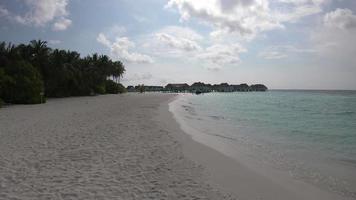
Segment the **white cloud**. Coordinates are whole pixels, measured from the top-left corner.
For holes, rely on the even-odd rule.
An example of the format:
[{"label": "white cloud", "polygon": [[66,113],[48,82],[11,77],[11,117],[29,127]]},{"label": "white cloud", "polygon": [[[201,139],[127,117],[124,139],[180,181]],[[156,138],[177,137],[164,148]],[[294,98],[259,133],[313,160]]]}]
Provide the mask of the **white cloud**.
[{"label": "white cloud", "polygon": [[146,18],[142,16],[138,15],[133,15],[133,18],[138,22],[143,23],[148,22],[150,21]]},{"label": "white cloud", "polygon": [[[178,52],[174,52],[174,55],[183,55],[191,59],[208,62],[207,68],[213,70],[217,70],[226,65],[236,64],[240,62],[240,54],[248,51],[239,44],[248,42],[255,38],[259,33],[275,29],[284,28],[286,23],[295,23],[304,17],[316,14],[322,12],[322,7],[327,0],[206,0],[202,1],[190,0],[170,0],[165,7],[169,9],[176,9],[180,15],[181,22],[192,20],[196,20],[201,23],[211,27],[210,37],[209,40],[190,40],[201,47],[198,51],[194,50],[195,55],[188,57],[190,54]],[[268,59],[279,59],[287,57],[291,54],[314,53],[315,49],[298,48],[291,46],[285,45],[267,49],[261,52],[258,56]],[[187,46],[185,53],[196,48],[189,48],[190,44],[183,45],[179,37],[168,34],[162,35],[161,33],[160,39],[168,44],[171,48],[182,49]],[[203,48],[208,45],[210,47]]]},{"label": "white cloud", "polygon": [[63,18],[54,23],[53,28],[53,30],[58,31],[62,31],[67,29],[72,23],[73,22],[69,19]]},{"label": "white cloud", "polygon": [[321,6],[325,0],[277,0],[273,1],[265,0],[207,0],[203,1],[189,0],[171,0],[167,3],[166,8],[177,8],[181,16],[181,21],[186,21],[193,18],[197,19],[209,25],[214,29],[211,33],[212,36],[219,36],[229,34],[237,34],[246,38],[252,38],[259,32],[265,31],[278,28],[283,28],[283,22],[294,22],[303,17],[321,12]]},{"label": "white cloud", "polygon": [[280,4],[276,7],[280,7],[276,10],[275,15],[279,22],[295,22],[304,17],[320,13],[322,12],[322,5],[328,0],[277,0]]},{"label": "white cloud", "polygon": [[290,45],[282,45],[278,46],[271,46],[262,51],[257,55],[265,59],[280,59],[288,57],[291,54],[310,53],[314,53],[317,51],[314,49],[302,48],[298,48],[294,46]]},{"label": "white cloud", "polygon": [[205,63],[205,67],[210,70],[216,70],[220,69],[225,65],[240,63],[240,54],[248,51],[238,43],[234,42],[231,44],[224,43],[220,41],[205,41],[203,36],[191,29],[186,27],[173,26],[169,26],[155,32],[149,37],[144,40],[143,47],[150,50],[158,56],[161,57],[167,57],[177,59],[184,59],[183,62],[192,63]]},{"label": "white cloud", "polygon": [[62,41],[58,40],[49,40],[48,43],[52,45],[56,45],[62,43]]},{"label": "white cloud", "polygon": [[168,26],[163,28],[156,32],[159,33],[164,33],[175,36],[175,37],[188,39],[189,40],[198,41],[203,39],[203,35],[202,37],[200,34],[193,30],[187,27],[175,26]]},{"label": "white cloud", "polygon": [[147,73],[133,73],[132,75],[128,75],[123,78],[122,81],[125,82],[132,82],[143,81],[152,79],[153,77],[151,73],[145,72]]},{"label": "white cloud", "polygon": [[99,33],[98,38],[97,36],[97,40],[100,44],[104,44],[102,45],[109,47],[110,49],[112,45],[111,44],[111,43],[103,33]]},{"label": "white cloud", "polygon": [[126,32],[127,31],[125,27],[118,25],[114,25],[112,26],[105,31],[104,32],[105,35],[110,38],[113,37],[123,36]]},{"label": "white cloud", "polygon": [[157,33],[156,35],[157,39],[172,48],[174,48],[179,49],[185,51],[193,51],[201,49],[201,47],[194,41],[184,38],[180,38],[169,34],[163,33]]},{"label": "white cloud", "polygon": [[324,17],[324,25],[332,28],[347,29],[352,29],[356,28],[356,15],[354,15],[350,9],[341,9],[339,8],[334,11],[327,13]]},{"label": "white cloud", "polygon": [[154,32],[143,39],[142,43],[143,43],[142,47],[152,52],[157,55],[165,57],[186,57],[190,58],[194,56],[192,55],[203,48],[201,46],[199,43],[202,41],[203,37],[192,29],[186,27],[172,26],[168,26]]},{"label": "white cloud", "polygon": [[126,37],[120,37],[116,38],[115,42],[111,42],[103,33],[100,33],[97,38],[97,41],[110,49],[111,55],[113,59],[122,60],[131,63],[153,63],[153,59],[149,56],[147,55],[134,52],[130,52],[129,49],[135,47],[135,44]]},{"label": "white cloud", "polygon": [[204,1],[184,0],[170,0],[167,5],[167,7],[176,7],[181,15],[181,20],[184,21],[188,20],[193,17],[211,25],[215,29],[211,34],[215,36],[227,33],[237,33],[242,36],[247,36],[254,35],[259,30],[264,30],[274,28],[280,26],[272,17],[268,6],[268,1],[264,0],[259,0],[255,1],[249,0],[230,1],[224,0],[208,0]]},{"label": "white cloud", "polygon": [[342,67],[348,66],[354,68],[356,61],[355,52],[356,54],[356,42],[355,38],[356,32],[356,15],[353,14],[351,10],[347,9],[341,9],[339,8],[335,10],[325,14],[322,26],[316,28],[312,34],[311,39],[320,56],[329,64],[333,63],[335,66]]},{"label": "white cloud", "polygon": [[261,57],[265,59],[280,59],[288,57],[289,56],[285,53],[279,51],[275,51],[267,50],[268,51],[263,51],[259,53],[259,57]]},{"label": "white cloud", "polygon": [[216,44],[207,48],[201,53],[197,56],[200,59],[208,61],[213,64],[214,64],[215,68],[220,67],[227,64],[235,64],[240,62],[240,56],[239,58],[240,53],[243,53],[248,51],[240,45],[238,44],[224,45],[226,44]]},{"label": "white cloud", "polygon": [[8,10],[4,8],[0,5],[0,17],[7,17],[9,15],[9,11]]},{"label": "white cloud", "polygon": [[53,30],[65,30],[71,24],[71,20],[67,18],[69,14],[67,7],[69,0],[21,0],[26,6],[28,10],[25,14],[19,15],[12,13],[6,9],[0,7],[0,16],[5,16],[10,20],[14,21],[18,23],[37,26],[37,27],[44,26],[49,23],[53,23]]}]

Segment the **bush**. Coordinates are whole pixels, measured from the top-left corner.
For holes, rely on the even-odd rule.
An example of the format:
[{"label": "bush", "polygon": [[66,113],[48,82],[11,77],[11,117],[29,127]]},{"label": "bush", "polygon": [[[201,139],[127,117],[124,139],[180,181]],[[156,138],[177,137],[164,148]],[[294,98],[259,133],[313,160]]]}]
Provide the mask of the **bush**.
[{"label": "bush", "polygon": [[105,94],[106,92],[106,88],[105,84],[103,84],[95,86],[94,91],[94,93],[99,94]]},{"label": "bush", "polygon": [[1,98],[3,95],[3,90],[5,89],[5,85],[4,85],[6,81],[7,78],[8,80],[8,77],[7,77],[3,68],[0,68],[0,108],[2,104],[2,100]]},{"label": "bush", "polygon": [[146,89],[144,84],[140,85],[138,85],[135,87],[136,91],[139,91],[140,93],[144,93]]},{"label": "bush", "polygon": [[113,80],[106,80],[105,84],[106,92],[106,93],[111,94],[115,94],[122,93],[126,92],[126,89],[122,84],[114,82]]},{"label": "bush", "polygon": [[12,103],[29,104],[44,103],[45,100],[43,96],[43,88],[44,90],[43,83],[40,73],[30,63],[23,61],[16,61],[12,62],[5,66],[5,78],[2,79],[2,84],[3,86],[1,96],[5,102]]},{"label": "bush", "polygon": [[126,93],[127,91],[127,90],[121,83],[117,83],[119,89],[119,93]]},{"label": "bush", "polygon": [[89,95],[105,94],[107,87],[111,90],[107,93],[120,93],[125,91],[121,84],[112,85],[106,86],[106,80],[108,76],[116,79],[122,77],[126,69],[121,61],[112,61],[108,56],[95,54],[82,58],[78,52],[56,49],[52,49],[47,46],[47,42],[40,40],[34,40],[27,44],[14,45],[10,43],[0,42],[0,98],[9,103],[39,103],[44,101],[43,96],[50,97],[84,96]]},{"label": "bush", "polygon": [[118,84],[111,80],[106,80],[105,84],[106,90],[107,93],[110,94],[118,94],[119,92],[119,88]]}]

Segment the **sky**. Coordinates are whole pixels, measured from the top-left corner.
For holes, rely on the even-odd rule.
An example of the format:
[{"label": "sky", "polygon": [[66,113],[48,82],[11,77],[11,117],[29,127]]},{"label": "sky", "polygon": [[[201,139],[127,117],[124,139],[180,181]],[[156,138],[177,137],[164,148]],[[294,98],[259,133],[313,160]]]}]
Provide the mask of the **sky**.
[{"label": "sky", "polygon": [[233,84],[245,83],[250,84],[262,83],[273,89],[356,89],[356,0],[133,0],[0,0],[0,41],[16,43],[26,43],[34,39],[47,40],[50,47],[77,51],[84,56],[96,53],[109,55],[113,60],[119,60],[124,63],[126,71],[121,81],[125,86],[138,84],[153,85],[165,85],[169,83],[192,83],[198,81],[209,83],[220,83],[227,82]]}]

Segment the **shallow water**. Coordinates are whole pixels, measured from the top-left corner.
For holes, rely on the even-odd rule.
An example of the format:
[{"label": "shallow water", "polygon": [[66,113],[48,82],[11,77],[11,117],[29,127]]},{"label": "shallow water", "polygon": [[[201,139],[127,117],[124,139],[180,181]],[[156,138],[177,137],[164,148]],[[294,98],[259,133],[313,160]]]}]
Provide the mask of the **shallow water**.
[{"label": "shallow water", "polygon": [[262,163],[276,169],[286,171],[292,178],[301,180],[315,185],[320,188],[350,197],[356,197],[356,92],[352,91],[270,91],[266,92],[232,93],[212,93],[201,95],[186,95],[173,102],[175,109],[175,117],[186,126],[207,136],[212,140],[219,141],[219,147],[215,149],[219,150],[223,149],[231,156],[241,154],[256,163]]}]

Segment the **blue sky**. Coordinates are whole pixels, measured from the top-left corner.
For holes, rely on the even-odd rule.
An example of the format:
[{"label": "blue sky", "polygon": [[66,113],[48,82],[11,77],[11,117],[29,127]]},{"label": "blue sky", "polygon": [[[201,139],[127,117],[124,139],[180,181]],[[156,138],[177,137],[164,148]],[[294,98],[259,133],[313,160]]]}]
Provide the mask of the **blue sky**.
[{"label": "blue sky", "polygon": [[40,39],[48,41],[51,47],[78,51],[84,56],[96,52],[109,55],[112,59],[123,61],[127,70],[122,81],[125,85],[146,84],[164,85],[170,82],[184,82],[191,83],[198,81],[213,83],[227,82],[232,83],[263,83],[273,89],[356,89],[356,1],[350,0],[172,0],[107,0],[103,1],[85,0],[0,0],[0,40],[15,43],[26,43],[33,39]]}]

